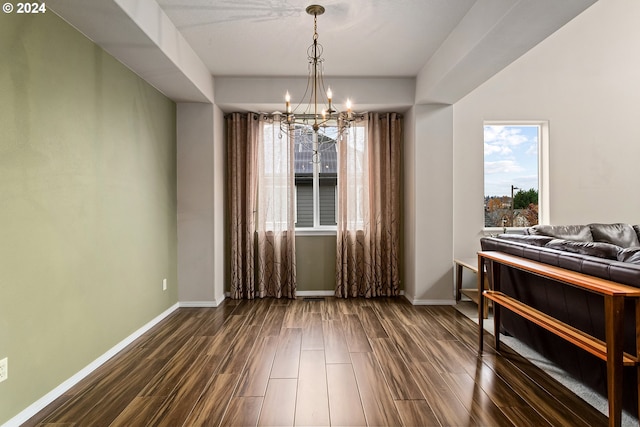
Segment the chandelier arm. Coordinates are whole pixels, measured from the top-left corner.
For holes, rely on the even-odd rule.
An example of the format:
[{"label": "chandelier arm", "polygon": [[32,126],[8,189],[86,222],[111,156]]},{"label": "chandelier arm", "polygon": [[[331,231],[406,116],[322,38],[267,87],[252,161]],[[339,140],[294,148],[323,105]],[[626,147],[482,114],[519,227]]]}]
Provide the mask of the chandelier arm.
[{"label": "chandelier arm", "polygon": [[309,90],[311,86],[311,79],[307,78],[307,84],[305,90],[305,91],[299,102],[293,111],[297,111],[298,110],[300,106],[302,106],[306,99],[312,95],[309,94]]},{"label": "chandelier arm", "polygon": [[[353,121],[357,120],[359,115],[351,110],[351,103],[347,98],[346,111],[342,112],[337,109],[332,101],[333,97],[324,80],[324,71],[323,46],[319,43],[318,24],[318,15],[322,15],[325,11],[324,7],[319,5],[311,5],[306,8],[307,13],[313,16],[313,43],[307,48],[308,64],[308,73],[307,84],[303,96],[294,110],[291,109],[290,98],[288,91],[285,98],[286,104],[286,111],[283,117],[285,121],[280,121],[281,130],[297,138],[303,133],[312,133],[316,137],[314,147],[314,163],[319,160],[319,154],[332,144],[340,140],[343,132],[347,131]],[[322,140],[317,139],[321,127],[326,129],[335,122],[337,133],[336,137],[325,135]],[[297,110],[302,110],[302,114],[296,114]]]},{"label": "chandelier arm", "polygon": [[[329,108],[329,102],[327,97],[326,96],[328,89],[325,85],[324,78],[324,74],[322,69],[321,71],[319,81],[320,81],[320,85],[322,92],[323,96],[322,100],[323,104]],[[330,111],[328,109],[327,113],[329,114],[336,111]]]}]

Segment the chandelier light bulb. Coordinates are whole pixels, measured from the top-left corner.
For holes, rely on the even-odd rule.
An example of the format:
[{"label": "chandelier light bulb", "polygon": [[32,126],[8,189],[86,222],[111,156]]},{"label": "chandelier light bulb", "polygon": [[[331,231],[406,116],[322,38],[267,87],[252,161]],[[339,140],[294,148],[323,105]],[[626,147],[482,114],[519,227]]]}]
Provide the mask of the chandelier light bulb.
[{"label": "chandelier light bulb", "polygon": [[327,93],[327,97],[329,102],[331,102],[332,98],[332,93],[331,88],[328,88]]}]

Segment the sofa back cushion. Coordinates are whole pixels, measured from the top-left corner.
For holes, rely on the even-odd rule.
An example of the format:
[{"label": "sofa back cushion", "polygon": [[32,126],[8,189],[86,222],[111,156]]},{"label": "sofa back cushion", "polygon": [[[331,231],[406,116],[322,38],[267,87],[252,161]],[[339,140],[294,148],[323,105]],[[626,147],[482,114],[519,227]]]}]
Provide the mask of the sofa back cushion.
[{"label": "sofa back cushion", "polygon": [[496,237],[504,240],[514,241],[531,245],[535,246],[542,247],[554,239],[554,237],[539,235],[535,235],[513,234],[510,233],[506,234],[501,234]]},{"label": "sofa back cushion", "polygon": [[588,225],[536,225],[528,229],[528,233],[531,235],[540,235],[553,237],[558,239],[562,239],[575,241],[592,242],[593,240],[591,229]]},{"label": "sofa back cushion", "polygon": [[627,262],[636,264],[640,264],[640,247],[631,247],[620,250],[617,257],[618,261]]},{"label": "sofa back cushion", "polygon": [[612,259],[618,259],[618,253],[623,249],[618,246],[612,244],[601,242],[582,242],[559,239],[555,239],[546,244],[546,247],[553,249],[585,255],[593,256],[601,258]]},{"label": "sofa back cushion", "polygon": [[628,224],[616,223],[618,224],[590,224],[591,234],[594,242],[604,242],[616,245],[624,248],[640,246],[640,243],[636,232],[632,226]]},{"label": "sofa back cushion", "polygon": [[635,231],[639,241],[640,241],[640,225],[633,225],[633,228]]}]

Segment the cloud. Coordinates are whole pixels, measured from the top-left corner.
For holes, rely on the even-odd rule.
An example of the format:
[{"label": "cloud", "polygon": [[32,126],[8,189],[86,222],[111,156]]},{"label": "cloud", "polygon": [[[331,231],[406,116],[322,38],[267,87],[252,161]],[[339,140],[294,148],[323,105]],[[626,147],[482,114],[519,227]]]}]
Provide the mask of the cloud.
[{"label": "cloud", "polygon": [[494,126],[488,125],[484,127],[484,142],[492,145],[509,146],[516,146],[528,142],[528,137],[522,134],[521,128],[516,126]]},{"label": "cloud", "polygon": [[517,162],[513,160],[499,160],[501,161],[487,162],[484,163],[484,168],[485,174],[511,173],[520,172],[524,170],[522,166]]},{"label": "cloud", "polygon": [[[503,157],[511,157],[516,149],[524,144],[532,143],[530,137],[523,133],[523,126],[494,126],[488,125],[484,127],[484,153],[485,157],[493,155],[497,155]],[[530,144],[535,148],[537,144]],[[527,150],[532,150],[528,146]]]},{"label": "cloud", "polygon": [[504,156],[512,154],[512,151],[510,147],[506,146],[492,145],[485,143],[484,146],[484,155],[487,156],[494,154],[498,154]]}]

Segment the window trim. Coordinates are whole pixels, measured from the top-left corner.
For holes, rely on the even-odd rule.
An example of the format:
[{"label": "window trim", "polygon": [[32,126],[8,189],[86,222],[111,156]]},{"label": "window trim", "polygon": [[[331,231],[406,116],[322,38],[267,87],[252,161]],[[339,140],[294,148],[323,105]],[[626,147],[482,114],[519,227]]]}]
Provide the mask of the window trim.
[{"label": "window trim", "polygon": [[321,226],[317,228],[309,227],[296,228],[295,231],[296,236],[337,236],[337,226]]},{"label": "window trim", "polygon": [[[550,196],[549,177],[549,137],[550,133],[548,120],[484,120],[482,128],[483,132],[482,142],[484,147],[484,126],[539,126],[538,154],[538,224],[549,224],[549,200]],[[482,231],[484,235],[488,235],[500,233],[506,231],[523,231],[526,227],[484,227],[484,208],[483,210],[482,222],[483,226]],[[485,172],[484,165],[484,149],[482,166],[483,176],[483,201],[485,196],[484,191]]]},{"label": "window trim", "polygon": [[[313,162],[312,181],[313,218],[314,224],[310,227],[295,227],[295,231],[296,235],[308,236],[315,235],[337,235],[337,225],[321,225],[320,222],[321,219],[320,214],[320,163]],[[313,151],[319,151],[319,144],[317,138],[313,142]],[[337,183],[336,186],[336,197],[335,214],[336,220],[338,215],[337,194]],[[295,223],[297,223],[297,188],[295,192],[296,194],[296,212]],[[331,127],[337,127],[337,125],[332,125]],[[294,174],[294,181],[295,179],[295,172]]]}]

